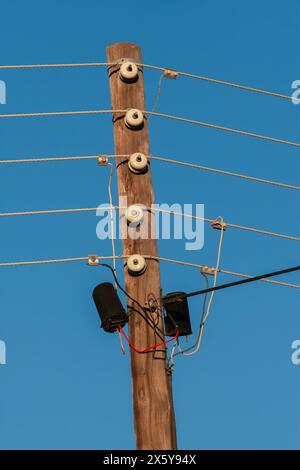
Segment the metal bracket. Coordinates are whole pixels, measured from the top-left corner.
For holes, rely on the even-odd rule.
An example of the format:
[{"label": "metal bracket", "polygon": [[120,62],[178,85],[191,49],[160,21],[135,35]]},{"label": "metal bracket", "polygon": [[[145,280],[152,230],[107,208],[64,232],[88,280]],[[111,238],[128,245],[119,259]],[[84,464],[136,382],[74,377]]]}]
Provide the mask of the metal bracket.
[{"label": "metal bracket", "polygon": [[105,155],[101,155],[99,156],[97,161],[99,166],[106,166],[110,163],[109,162],[108,156]]},{"label": "metal bracket", "polygon": [[178,72],[175,70],[168,69],[164,69],[163,74],[163,75],[165,78],[176,79],[178,76]]},{"label": "metal bracket", "polygon": [[90,266],[97,266],[101,263],[100,262],[98,258],[97,255],[89,255],[88,258],[87,264]]},{"label": "metal bracket", "polygon": [[211,223],[211,227],[214,229],[226,231],[227,229],[228,228],[226,223],[217,219],[215,220]]},{"label": "metal bracket", "polygon": [[201,266],[200,270],[202,274],[211,275],[215,275],[216,271],[216,268],[212,266],[204,265],[202,266]]}]

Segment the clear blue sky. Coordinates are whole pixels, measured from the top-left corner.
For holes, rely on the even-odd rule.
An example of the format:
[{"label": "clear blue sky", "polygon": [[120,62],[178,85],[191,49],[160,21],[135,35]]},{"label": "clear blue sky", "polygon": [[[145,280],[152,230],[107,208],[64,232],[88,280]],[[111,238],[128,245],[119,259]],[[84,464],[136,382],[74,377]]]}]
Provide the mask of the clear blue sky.
[{"label": "clear blue sky", "polygon": [[[7,343],[7,366],[0,366],[0,448],[5,449],[119,449],[134,448],[129,357],[121,355],[116,335],[107,335],[101,330],[91,296],[95,284],[111,279],[105,270],[89,268],[83,263],[0,269],[0,338]],[[144,61],[289,94],[292,80],[300,79],[299,62],[299,1],[285,3],[270,1],[156,1],[142,3],[56,0],[42,1],[13,1],[1,3],[0,64],[106,61],[105,49],[108,44],[121,41],[136,42],[142,47]],[[299,293],[296,289],[277,287],[262,282],[217,293],[206,329],[202,352],[194,358],[178,358],[173,379],[179,446],[186,449],[300,448],[300,413],[299,400],[300,368],[291,364],[291,343],[300,337]],[[228,221],[290,234],[299,234],[299,206],[296,192],[160,163],[152,165],[157,202],[204,203],[206,216],[212,218],[221,215]],[[299,149],[175,122],[151,118],[151,153],[299,185]],[[284,100],[253,94],[180,77],[177,81],[164,81],[159,111],[216,123],[299,142],[299,108]],[[108,171],[90,161],[84,162],[0,166],[0,211],[9,211],[96,206],[107,201]],[[0,78],[7,83],[7,105],[0,107],[0,113],[11,113],[101,109],[111,107],[106,69],[83,68],[79,69],[0,71]],[[65,117],[0,120],[0,159],[113,153],[113,136],[110,116]],[[97,219],[92,213],[1,219],[0,261],[26,260],[111,254],[110,242],[99,242],[95,234]],[[221,264],[224,269],[251,274],[262,273],[298,264],[299,252],[298,243],[230,229],[225,235]],[[185,252],[183,241],[159,242],[159,255],[200,263],[215,264],[218,234],[207,225],[204,250]],[[163,291],[198,289],[204,284],[197,270],[161,264]],[[159,73],[146,70],[145,75],[148,109],[155,100]],[[195,333],[199,322],[200,299],[194,299],[189,306]],[[299,274],[291,274],[282,280],[300,284]],[[230,281],[230,277],[221,274],[219,282]]]}]

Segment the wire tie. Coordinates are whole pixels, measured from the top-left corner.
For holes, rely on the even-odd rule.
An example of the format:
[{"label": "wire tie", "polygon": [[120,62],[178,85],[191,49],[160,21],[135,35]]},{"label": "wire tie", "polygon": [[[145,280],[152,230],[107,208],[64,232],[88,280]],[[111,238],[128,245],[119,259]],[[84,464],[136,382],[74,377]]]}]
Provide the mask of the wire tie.
[{"label": "wire tie", "polygon": [[167,78],[172,79],[176,79],[178,76],[178,72],[176,70],[168,69],[164,69],[163,74],[164,77]]},{"label": "wire tie", "polygon": [[89,255],[88,258],[87,264],[90,266],[97,266],[101,263],[100,262],[98,258],[97,255]]}]

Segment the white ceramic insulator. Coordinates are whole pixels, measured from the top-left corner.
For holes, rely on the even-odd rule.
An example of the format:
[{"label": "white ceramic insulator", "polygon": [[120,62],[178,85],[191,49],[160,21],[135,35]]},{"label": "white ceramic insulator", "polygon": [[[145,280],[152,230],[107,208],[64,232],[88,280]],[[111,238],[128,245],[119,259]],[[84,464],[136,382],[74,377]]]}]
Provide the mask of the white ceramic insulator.
[{"label": "white ceramic insulator", "polygon": [[136,276],[140,275],[144,273],[146,269],[146,262],[144,257],[140,255],[136,254],[131,256],[127,259],[127,266],[128,270],[131,275]]},{"label": "white ceramic insulator", "polygon": [[144,216],[144,211],[142,207],[138,205],[130,205],[126,210],[126,217],[127,223],[132,225],[133,226],[139,225],[143,222]]},{"label": "white ceramic insulator", "polygon": [[119,75],[121,79],[122,80],[129,83],[132,82],[136,81],[138,77],[138,68],[134,62],[131,62],[127,61],[122,64],[120,68]]},{"label": "white ceramic insulator", "polygon": [[146,156],[143,154],[138,152],[131,155],[128,162],[129,169],[134,173],[142,173],[146,171],[148,166],[148,160]]},{"label": "white ceramic insulator", "polygon": [[142,112],[138,109],[131,109],[127,111],[124,120],[125,118],[125,123],[128,128],[133,129],[138,129],[142,127],[144,122],[144,116]]}]

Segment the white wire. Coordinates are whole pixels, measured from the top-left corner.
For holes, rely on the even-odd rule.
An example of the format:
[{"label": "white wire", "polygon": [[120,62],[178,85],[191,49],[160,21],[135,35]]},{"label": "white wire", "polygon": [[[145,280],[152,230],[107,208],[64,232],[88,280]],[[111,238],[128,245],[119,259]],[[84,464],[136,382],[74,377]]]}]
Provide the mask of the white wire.
[{"label": "white wire", "polygon": [[[214,287],[215,289],[217,282],[217,278],[219,270],[221,255],[224,231],[222,227],[221,228],[220,233],[220,237],[219,242],[217,260],[214,275],[213,289]],[[203,320],[203,323],[205,323],[210,313],[212,302],[215,292],[216,291],[212,291],[211,294],[208,304],[206,313]],[[221,223],[223,220],[220,216],[219,219],[221,219]]]},{"label": "white wire", "polygon": [[[214,297],[215,291],[211,291],[210,297],[207,308],[202,320],[199,331],[196,343],[192,348],[196,348],[189,352],[186,352],[181,350],[180,353],[185,356],[191,356],[195,355],[199,351],[202,341],[204,325],[210,313],[213,299]],[[217,278],[219,270],[223,240],[223,236],[224,232],[223,228],[221,228],[220,233],[216,266],[214,276],[213,288],[215,288],[217,283]],[[219,221],[223,222],[222,217],[218,217]]]},{"label": "white wire", "polygon": [[[40,265],[54,263],[66,263],[76,261],[88,261],[88,257],[86,256],[84,257],[57,259],[38,260],[26,261],[0,262],[0,267],[13,267],[31,265]],[[187,262],[173,259],[141,254],[146,259],[167,262],[178,265],[192,267],[198,269],[202,269],[205,265]],[[288,283],[280,281],[276,281],[271,279],[262,279],[264,278],[258,280],[258,282],[262,282],[289,287],[293,288],[300,289],[300,285]],[[250,275],[219,269],[219,272],[224,274],[233,276],[246,278],[250,278],[255,277]],[[114,258],[110,255],[108,256],[95,256],[99,261],[104,260],[110,260]],[[115,259],[120,260],[127,259],[130,255],[116,255]]]},{"label": "white wire", "polygon": [[[110,216],[111,236],[112,253],[113,257],[112,259],[113,263],[113,269],[116,276],[116,270],[116,261],[115,240],[114,219],[114,215],[113,208],[114,210],[111,188],[113,173],[114,168],[113,164],[109,163],[108,164],[110,167],[110,174],[109,178],[108,191],[110,206],[111,210],[109,210]],[[117,284],[115,280],[115,289],[117,289]]]},{"label": "white wire", "polygon": [[[18,212],[4,213],[0,213],[0,217],[28,216],[33,215],[60,214],[58,213],[71,213],[90,212],[98,210],[97,206],[96,208],[85,208],[63,209],[45,210]],[[243,226],[227,222],[226,221],[226,226],[245,231],[249,231],[254,233],[258,233],[270,236],[286,239],[297,241],[300,241],[300,237],[297,236],[287,235],[280,233],[259,229],[247,226]],[[210,219],[182,212],[171,211],[164,209],[153,207],[147,209],[154,212],[165,213],[176,216],[194,219],[206,222],[211,223],[215,222],[215,219]],[[111,207],[101,208],[102,210],[123,210],[127,207],[115,206],[113,209],[109,208]]]},{"label": "white wire", "polygon": [[[245,180],[257,182],[280,187],[287,189],[300,190],[299,186],[289,184],[265,179],[242,174],[236,173],[230,171],[209,167],[194,163],[185,162],[168,158],[161,156],[148,156],[149,160],[152,160],[179,165],[211,172],[222,175],[225,175],[239,178]],[[88,156],[70,156],[60,157],[38,158],[17,159],[5,160],[0,160],[0,164],[39,163],[49,162],[72,161],[89,160],[98,159],[100,155],[92,155]],[[110,159],[130,157],[130,154],[126,154],[122,155],[104,155]]]}]

